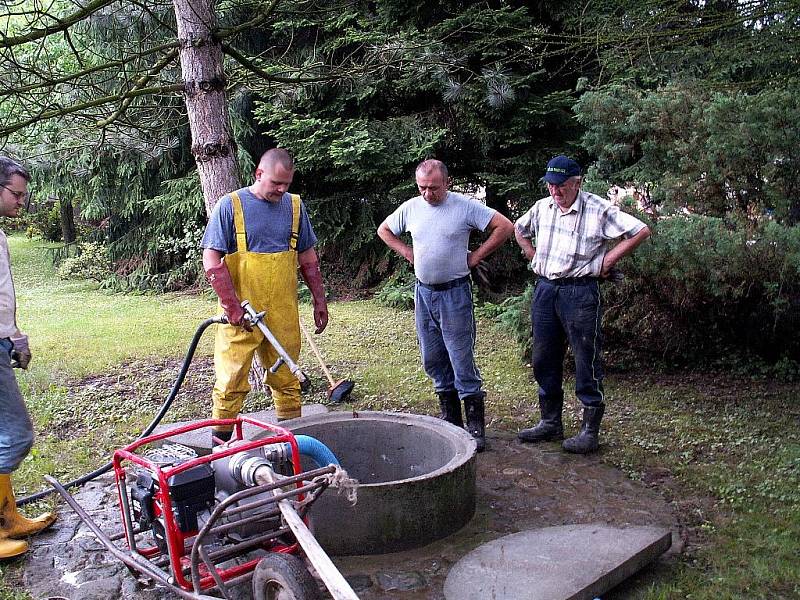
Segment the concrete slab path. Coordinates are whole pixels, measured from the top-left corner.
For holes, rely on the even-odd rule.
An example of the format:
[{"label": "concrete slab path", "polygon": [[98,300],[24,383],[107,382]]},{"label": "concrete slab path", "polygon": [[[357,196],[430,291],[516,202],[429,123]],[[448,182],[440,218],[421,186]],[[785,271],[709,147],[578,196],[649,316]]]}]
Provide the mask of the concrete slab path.
[{"label": "concrete slab path", "polygon": [[671,533],[668,529],[648,527],[613,527],[600,524],[583,524],[558,526],[526,531],[500,538],[479,547],[460,560],[450,571],[444,584],[444,594],[447,600],[590,600],[598,597],[629,577],[669,549],[671,545]]}]

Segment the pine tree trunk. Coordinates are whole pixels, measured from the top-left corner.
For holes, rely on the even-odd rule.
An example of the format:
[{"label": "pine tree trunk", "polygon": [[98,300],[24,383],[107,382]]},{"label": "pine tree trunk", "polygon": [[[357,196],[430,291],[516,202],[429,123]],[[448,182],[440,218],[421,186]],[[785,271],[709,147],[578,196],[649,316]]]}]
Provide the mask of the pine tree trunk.
[{"label": "pine tree trunk", "polygon": [[173,0],[180,46],[180,59],[185,90],[184,95],[192,138],[192,152],[195,158],[204,195],[206,210],[209,216],[218,199],[241,185],[241,178],[236,157],[236,145],[232,133],[225,90],[227,81],[223,66],[223,55],[221,45],[212,35],[217,23],[213,0]]},{"label": "pine tree trunk", "polygon": [[[236,146],[231,127],[225,90],[227,81],[224,71],[221,45],[212,35],[217,23],[213,0],[173,0],[180,46],[180,59],[184,84],[184,96],[192,139],[192,152],[196,162],[204,197],[206,212],[209,216],[218,199],[241,186],[241,178],[236,155]],[[256,356],[250,378],[253,390],[264,391],[263,376],[264,369]]]},{"label": "pine tree trunk", "polygon": [[69,200],[64,199],[60,199],[59,204],[61,224],[62,234],[62,239],[65,245],[75,242],[76,238],[76,232],[75,227],[73,205]]}]

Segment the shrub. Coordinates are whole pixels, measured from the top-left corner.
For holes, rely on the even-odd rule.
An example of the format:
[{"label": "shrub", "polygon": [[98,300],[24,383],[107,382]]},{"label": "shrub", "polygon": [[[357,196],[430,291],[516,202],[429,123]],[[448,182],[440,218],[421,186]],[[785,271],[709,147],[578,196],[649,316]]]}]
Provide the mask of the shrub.
[{"label": "shrub", "polygon": [[654,350],[673,362],[718,360],[733,351],[753,354],[774,363],[784,356],[794,361],[800,358],[800,318],[800,228],[783,226],[771,221],[763,221],[754,226],[718,218],[677,216],[660,221],[650,243],[644,245],[622,265],[628,277],[619,287],[610,286],[606,293],[608,336],[610,342],[621,342],[652,354]]},{"label": "shrub", "polygon": [[62,236],[61,216],[58,203],[41,205],[36,212],[26,214],[26,220],[28,224],[27,233],[28,237],[40,237],[44,240],[53,242],[61,240]]},{"label": "shrub", "polygon": [[102,244],[95,242],[87,242],[78,244],[78,255],[63,259],[57,271],[58,277],[63,280],[74,279],[87,279],[100,282],[111,276],[111,265],[106,249]]},{"label": "shrub", "polygon": [[404,310],[409,310],[413,308],[414,304],[414,289],[415,281],[414,274],[405,261],[397,270],[393,275],[389,277],[379,291],[376,293],[375,298],[383,305]]},{"label": "shrub", "polygon": [[[650,240],[619,264],[626,278],[618,284],[604,283],[601,288],[605,309],[604,325],[605,345],[615,364],[641,364],[646,361],[656,361],[672,365],[735,366],[743,371],[756,370],[785,378],[796,377],[800,360],[800,227],[787,227],[771,221],[761,221],[755,225],[718,218],[695,216],[673,216],[659,221]],[[526,351],[530,345],[529,318],[527,313],[531,286],[524,297],[513,298],[489,307],[490,312],[516,336]]]}]

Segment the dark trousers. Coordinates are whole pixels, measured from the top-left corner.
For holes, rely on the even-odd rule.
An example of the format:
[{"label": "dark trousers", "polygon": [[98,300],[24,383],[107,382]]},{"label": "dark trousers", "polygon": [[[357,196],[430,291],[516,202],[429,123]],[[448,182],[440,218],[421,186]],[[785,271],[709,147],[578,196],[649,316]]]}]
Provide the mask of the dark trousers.
[{"label": "dark trousers", "polygon": [[531,309],[533,344],[532,359],[534,375],[539,387],[539,395],[542,400],[559,402],[563,401],[563,363],[568,343],[575,355],[576,395],[585,406],[596,406],[603,403],[602,337],[601,332],[602,304],[598,280],[594,278],[584,278],[553,280],[539,278],[534,292]]}]

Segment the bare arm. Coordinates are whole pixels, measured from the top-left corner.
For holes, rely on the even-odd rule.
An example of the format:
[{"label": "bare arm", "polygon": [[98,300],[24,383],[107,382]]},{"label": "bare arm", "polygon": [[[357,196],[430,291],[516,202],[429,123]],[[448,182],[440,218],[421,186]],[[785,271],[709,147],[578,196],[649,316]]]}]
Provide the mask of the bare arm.
[{"label": "bare arm", "polygon": [[536,250],[532,243],[531,239],[523,236],[522,232],[519,228],[515,227],[514,230],[515,240],[522,250],[524,255],[528,262],[532,261],[535,255]]},{"label": "bare arm", "polygon": [[206,271],[211,267],[217,266],[221,263],[224,255],[223,253],[213,249],[205,248],[202,255],[202,260],[204,271]]},{"label": "bare arm", "polygon": [[514,228],[512,223],[504,216],[497,211],[487,226],[486,230],[491,235],[479,247],[468,255],[467,263],[469,268],[473,268],[482,260],[487,257],[492,253],[510,237]]},{"label": "bare arm", "polygon": [[601,278],[607,277],[612,268],[619,260],[631,253],[652,234],[649,228],[646,226],[632,237],[621,241],[604,256],[602,269]]},{"label": "bare arm", "polygon": [[378,236],[384,241],[388,247],[413,264],[413,249],[392,232],[384,221],[379,227],[377,231]]}]

